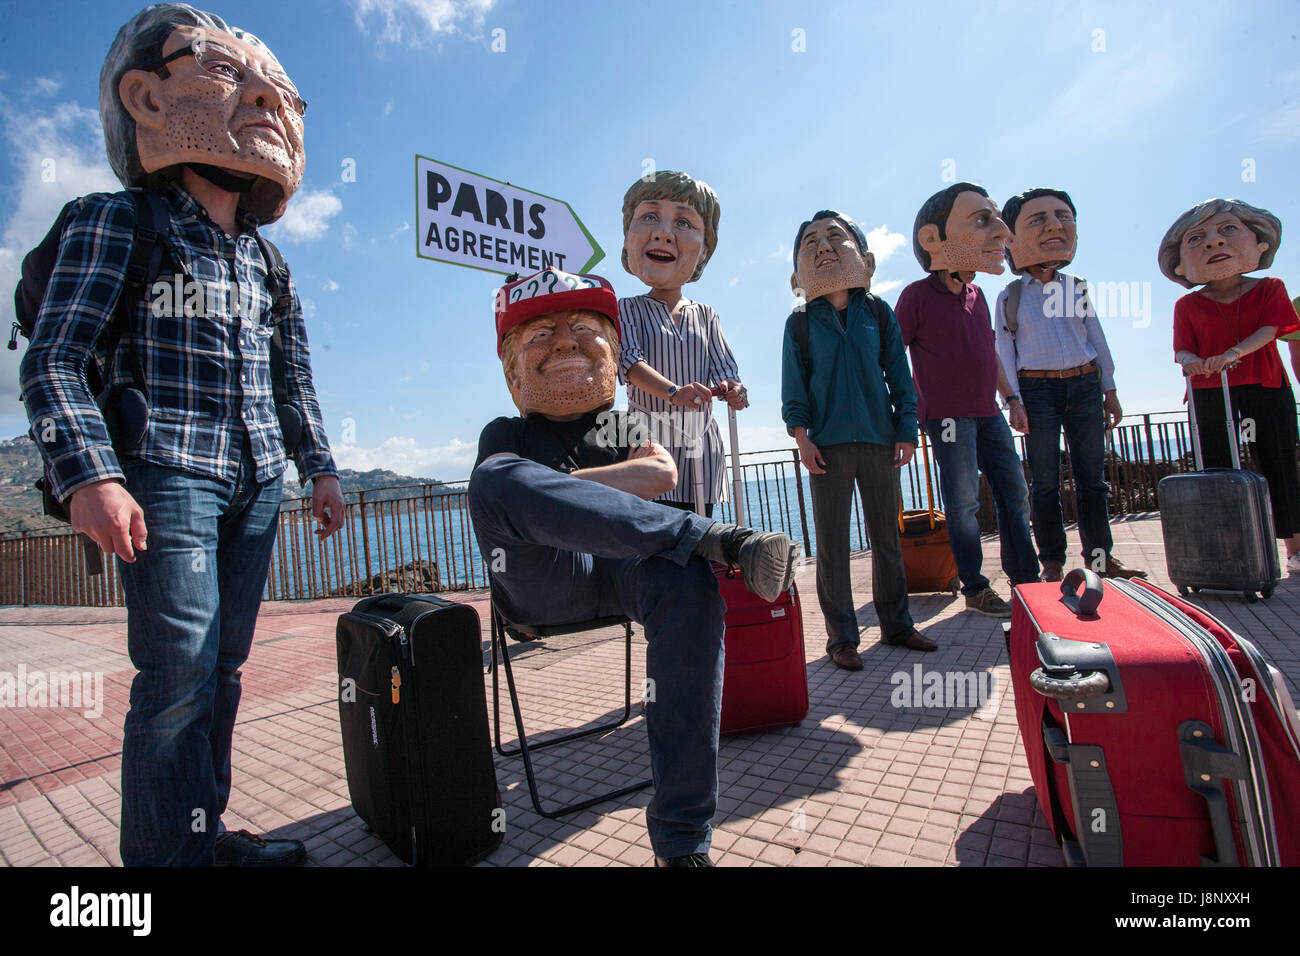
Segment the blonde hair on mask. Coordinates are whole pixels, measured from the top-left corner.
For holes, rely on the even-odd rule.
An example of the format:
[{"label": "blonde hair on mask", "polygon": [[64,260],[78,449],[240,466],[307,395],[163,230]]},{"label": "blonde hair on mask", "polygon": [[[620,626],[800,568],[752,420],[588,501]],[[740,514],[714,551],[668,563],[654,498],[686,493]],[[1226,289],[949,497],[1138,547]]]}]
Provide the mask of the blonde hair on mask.
[{"label": "blonde hair on mask", "polygon": [[[699,279],[717,244],[717,229],[720,218],[720,205],[715,191],[706,183],[680,171],[662,170],[654,172],[649,179],[638,179],[625,193],[622,212],[624,235],[628,232],[635,209],[642,202],[659,200],[685,203],[699,213],[704,223],[703,253],[689,281],[695,281]],[[631,274],[626,248],[621,255],[622,266]]]}]

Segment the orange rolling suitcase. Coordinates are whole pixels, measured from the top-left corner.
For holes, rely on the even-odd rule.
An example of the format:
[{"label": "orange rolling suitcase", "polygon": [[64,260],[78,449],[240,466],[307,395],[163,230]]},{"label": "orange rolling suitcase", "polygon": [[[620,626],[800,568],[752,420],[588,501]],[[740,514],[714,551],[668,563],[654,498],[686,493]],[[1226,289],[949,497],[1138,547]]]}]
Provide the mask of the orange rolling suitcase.
[{"label": "orange rolling suitcase", "polygon": [[927,439],[923,430],[920,437],[926,483],[928,509],[906,511],[900,506],[899,518],[900,540],[905,567],[908,593],[923,593],[945,591],[960,593],[960,583],[943,512],[935,509]]}]

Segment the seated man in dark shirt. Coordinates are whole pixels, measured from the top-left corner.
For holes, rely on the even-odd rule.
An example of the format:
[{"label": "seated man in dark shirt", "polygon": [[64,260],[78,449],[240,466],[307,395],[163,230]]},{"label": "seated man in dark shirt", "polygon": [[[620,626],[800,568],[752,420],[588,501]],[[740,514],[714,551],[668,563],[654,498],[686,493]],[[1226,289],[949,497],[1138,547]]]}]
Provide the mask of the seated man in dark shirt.
[{"label": "seated man in dark shirt", "polygon": [[495,419],[484,429],[469,490],[470,511],[481,553],[492,570],[493,599],[506,620],[516,625],[557,625],[622,614],[643,625],[648,646],[646,670],[656,692],[645,708],[655,792],[646,814],[650,837],[659,866],[711,866],[708,853],[718,788],[716,766],[723,673],[723,606],[709,560],[738,566],[753,593],[772,601],[791,585],[800,549],[786,535],[736,527],[650,501],[677,485],[676,465],[663,447],[639,440],[626,415],[608,411],[614,402],[618,348],[618,301],[606,279],[548,270],[503,286],[496,299],[497,342],[509,390],[523,417]]}]

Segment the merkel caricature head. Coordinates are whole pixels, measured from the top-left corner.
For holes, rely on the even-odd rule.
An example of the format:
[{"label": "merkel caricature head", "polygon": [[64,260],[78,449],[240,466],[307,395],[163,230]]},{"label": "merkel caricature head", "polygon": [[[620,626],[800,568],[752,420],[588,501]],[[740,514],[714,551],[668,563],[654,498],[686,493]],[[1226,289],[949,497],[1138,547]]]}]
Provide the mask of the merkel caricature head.
[{"label": "merkel caricature head", "polygon": [[716,247],[720,208],[716,193],[709,185],[682,172],[663,170],[636,182],[626,191],[622,209],[625,240],[622,256],[623,267],[651,288],[679,288],[686,283],[698,280]]},{"label": "merkel caricature head", "polygon": [[511,395],[522,416],[537,413],[556,420],[571,420],[589,412],[606,410],[614,405],[619,348],[618,301],[609,282],[598,276],[573,274],[550,269],[510,282],[498,290],[495,306],[497,349]]},{"label": "merkel caricature head", "polygon": [[1159,246],[1158,261],[1162,273],[1171,280],[1189,288],[1267,268],[1272,264],[1280,241],[1282,227],[1279,218],[1268,211],[1234,199],[1215,198],[1200,203],[1180,215],[1167,231]]},{"label": "merkel caricature head", "polygon": [[100,112],[110,164],[125,187],[151,185],[178,178],[181,164],[194,164],[200,174],[241,195],[239,206],[264,224],[277,220],[301,182],[305,159],[303,142],[305,102],[270,50],[253,34],[227,25],[220,17],[177,2],[146,7],[121,28],[109,51],[100,73]]},{"label": "merkel caricature head", "polygon": [[985,273],[1002,274],[1004,267],[1004,256],[1010,231],[984,188],[973,183],[958,182],[926,199],[916,217],[913,232],[913,250],[918,261],[927,272]]},{"label": "merkel caricature head", "polygon": [[1031,266],[1042,266],[1056,269],[1063,268],[1073,260],[1077,249],[1076,210],[1068,192],[1039,186],[1007,199],[1002,208],[1001,217],[1012,233],[1007,249],[1007,259],[1014,274],[1021,275]]},{"label": "merkel caricature head", "polygon": [[856,288],[868,289],[875,270],[875,257],[868,249],[867,240],[860,226],[848,216],[835,210],[825,209],[817,212],[800,226],[796,234],[793,251],[794,273],[791,278],[792,290],[809,302],[834,292]]}]

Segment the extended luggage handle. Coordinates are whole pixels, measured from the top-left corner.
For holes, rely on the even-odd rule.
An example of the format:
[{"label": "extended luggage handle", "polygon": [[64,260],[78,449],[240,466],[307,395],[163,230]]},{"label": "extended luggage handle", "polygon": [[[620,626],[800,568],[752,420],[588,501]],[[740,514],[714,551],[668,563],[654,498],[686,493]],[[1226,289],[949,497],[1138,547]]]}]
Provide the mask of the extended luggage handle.
[{"label": "extended luggage handle", "polygon": [[[1236,425],[1229,388],[1227,366],[1221,372],[1221,388],[1225,405],[1227,431],[1234,470],[1241,470]],[[1194,456],[1194,465],[1197,471],[1205,470],[1195,410],[1194,390],[1192,386],[1191,376],[1186,376],[1187,384],[1187,393],[1186,398],[1189,411],[1189,420]]]},{"label": "extended luggage handle", "polygon": [[[1079,617],[1095,616],[1104,595],[1102,581],[1099,575],[1087,568],[1077,568],[1070,571],[1063,580],[1060,587],[1062,593],[1061,602]],[[1079,585],[1083,583],[1083,592],[1079,591]]]},{"label": "extended luggage handle", "polygon": [[[934,530],[936,526],[936,514],[930,469],[930,460],[925,429],[921,428],[919,432],[922,454],[922,458],[926,481],[927,501],[930,529]],[[905,532],[904,511],[900,488],[898,521],[900,534]]]}]

